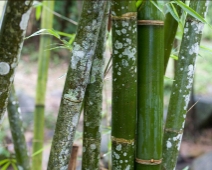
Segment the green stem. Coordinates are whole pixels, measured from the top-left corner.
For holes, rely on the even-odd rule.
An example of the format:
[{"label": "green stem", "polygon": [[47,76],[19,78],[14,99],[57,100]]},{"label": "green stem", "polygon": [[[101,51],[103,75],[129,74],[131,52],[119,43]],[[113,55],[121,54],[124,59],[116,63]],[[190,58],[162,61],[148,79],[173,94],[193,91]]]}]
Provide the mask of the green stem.
[{"label": "green stem", "polygon": [[82,170],[88,170],[86,169],[94,170],[99,170],[100,149],[101,135],[100,131],[100,127],[102,112],[102,99],[103,77],[103,63],[104,65],[103,53],[105,49],[106,30],[108,14],[108,10],[107,10],[104,15],[103,21],[98,39],[97,45],[95,51],[95,52],[90,78],[90,82],[87,87],[85,95],[84,104],[84,118],[83,141],[83,149],[82,166]]},{"label": "green stem", "polygon": [[50,155],[48,166],[48,170],[67,169],[70,157],[70,155],[76,129],[80,115],[80,110],[82,106],[86,88],[89,82],[90,73],[94,54],[100,29],[104,14],[106,6],[106,1],[99,1],[84,1],[83,9],[79,23],[76,37],[73,46],[72,56],[69,68],[67,75],[64,89],[61,101],[57,122]]},{"label": "green stem", "polygon": [[20,110],[17,98],[15,92],[14,86],[13,85],[9,96],[7,109],[10,126],[13,142],[14,145],[16,158],[19,169],[30,170],[30,165],[28,153],[25,139],[24,132],[22,124],[22,120],[20,112]]},{"label": "green stem", "polygon": [[[180,146],[183,131],[187,110],[188,103],[190,98],[190,92],[192,87],[193,81],[194,71],[196,59],[199,50],[199,46],[202,34],[202,31],[204,24],[199,21],[188,14],[185,22],[184,31],[183,37],[180,49],[177,66],[175,73],[175,76],[172,88],[166,123],[164,131],[163,146],[163,162],[162,169],[167,170],[174,169],[176,162]],[[208,5],[208,1],[204,0],[196,0],[190,2],[190,7],[196,11],[199,14],[204,17],[205,17]]]},{"label": "green stem", "polygon": [[163,113],[163,94],[164,60],[164,51],[163,16],[161,12],[155,7],[151,1],[144,1],[141,6],[138,13],[138,68],[138,105],[137,111],[138,115],[137,132],[137,137],[136,166],[136,170],[159,170],[160,168],[162,156],[162,135]]},{"label": "green stem", "polygon": [[[37,152],[43,148],[44,128],[44,124],[45,104],[45,100],[46,90],[48,71],[49,60],[50,54],[50,50],[47,50],[51,44],[53,39],[49,36],[42,35],[40,38],[39,52],[38,63],[38,74],[36,92],[36,96],[34,116],[34,128],[33,149],[33,153]],[[44,8],[42,12],[41,24],[41,28],[50,29],[52,29],[53,21],[53,14]],[[39,153],[32,157],[32,169],[35,170],[41,170],[42,168],[42,152]],[[49,7],[52,11],[54,8],[54,1],[43,1],[43,5]]]},{"label": "green stem", "polygon": [[112,169],[134,169],[135,132],[136,120],[136,104],[137,82],[137,19],[137,10],[135,1],[128,1],[112,0],[112,18],[113,22],[112,25],[113,59],[113,63],[112,70],[113,68],[112,79]]},{"label": "green stem", "polygon": [[0,125],[1,125],[7,105],[9,92],[14,79],[15,69],[17,67],[19,60],[25,34],[29,17],[31,11],[30,8],[32,4],[32,0],[28,1],[23,0],[21,1],[8,0],[4,8],[4,11],[1,22],[0,39]]}]

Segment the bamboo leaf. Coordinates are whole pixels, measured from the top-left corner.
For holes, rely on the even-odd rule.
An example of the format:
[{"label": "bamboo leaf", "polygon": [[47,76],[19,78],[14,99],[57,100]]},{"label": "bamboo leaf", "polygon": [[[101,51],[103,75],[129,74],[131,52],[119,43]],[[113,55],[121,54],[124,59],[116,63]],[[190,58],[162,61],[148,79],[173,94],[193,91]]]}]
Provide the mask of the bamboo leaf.
[{"label": "bamboo leaf", "polygon": [[179,23],[180,21],[180,19],[177,13],[176,14],[172,7],[170,3],[167,3],[166,6],[168,10],[175,20]]},{"label": "bamboo leaf", "polygon": [[189,166],[188,166],[183,169],[184,170],[188,170],[189,168]]},{"label": "bamboo leaf", "polygon": [[6,163],[1,169],[2,170],[7,170],[7,169],[9,166],[11,162],[10,161]]},{"label": "bamboo leaf", "polygon": [[151,3],[164,15],[163,9],[160,9],[162,8],[158,6],[154,1],[150,0]]},{"label": "bamboo leaf", "polygon": [[13,170],[18,170],[17,165],[15,163],[11,163],[11,164],[13,168]]},{"label": "bamboo leaf", "polygon": [[177,56],[173,54],[172,54],[169,56],[175,60],[178,60],[178,56]]},{"label": "bamboo leaf", "polygon": [[35,14],[36,20],[39,20],[41,16],[42,6],[40,5],[36,7],[36,13]]},{"label": "bamboo leaf", "polygon": [[136,3],[136,7],[139,8],[143,1],[144,0],[138,0]]},{"label": "bamboo leaf", "polygon": [[200,49],[201,49],[207,52],[212,53],[212,49],[202,45],[201,44]]},{"label": "bamboo leaf", "polygon": [[0,166],[4,164],[9,161],[9,159],[5,159],[0,161]]},{"label": "bamboo leaf", "polygon": [[57,33],[58,32],[53,29],[47,29],[47,32],[51,35],[52,35],[57,38],[60,39],[60,35]]}]

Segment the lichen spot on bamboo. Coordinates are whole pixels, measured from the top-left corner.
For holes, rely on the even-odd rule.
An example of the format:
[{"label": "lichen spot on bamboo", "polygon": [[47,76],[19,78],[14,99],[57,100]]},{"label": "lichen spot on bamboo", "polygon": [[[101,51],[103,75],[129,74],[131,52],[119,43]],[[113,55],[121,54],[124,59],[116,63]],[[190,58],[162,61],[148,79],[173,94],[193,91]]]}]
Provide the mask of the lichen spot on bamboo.
[{"label": "lichen spot on bamboo", "polygon": [[189,53],[190,55],[195,54],[197,55],[199,51],[199,46],[197,41],[196,43],[191,46],[189,50]]},{"label": "lichen spot on bamboo", "polygon": [[95,144],[91,144],[90,147],[90,149],[95,150],[96,149],[96,145]]},{"label": "lichen spot on bamboo", "polygon": [[[195,23],[195,27],[196,26],[194,29],[195,33],[200,34],[201,34],[204,27],[204,24],[201,22],[197,23]],[[193,23],[193,22],[192,21],[192,23]],[[191,23],[191,25],[192,25],[192,24]]]},{"label": "lichen spot on bamboo", "polygon": [[172,147],[172,143],[168,140],[166,144],[166,146],[168,149]]},{"label": "lichen spot on bamboo", "polygon": [[0,62],[0,75],[7,75],[9,73],[10,69],[10,67],[8,63],[4,62]]},{"label": "lichen spot on bamboo", "polygon": [[122,145],[120,144],[116,146],[116,150],[119,151],[121,151],[122,147]]},{"label": "lichen spot on bamboo", "polygon": [[123,48],[123,44],[117,40],[116,40],[115,44],[115,48],[118,49],[122,49]]},{"label": "lichen spot on bamboo", "polygon": [[21,21],[19,25],[22,30],[26,30],[29,18],[30,14],[30,11],[32,10],[28,10],[27,12],[22,15],[22,17]]}]

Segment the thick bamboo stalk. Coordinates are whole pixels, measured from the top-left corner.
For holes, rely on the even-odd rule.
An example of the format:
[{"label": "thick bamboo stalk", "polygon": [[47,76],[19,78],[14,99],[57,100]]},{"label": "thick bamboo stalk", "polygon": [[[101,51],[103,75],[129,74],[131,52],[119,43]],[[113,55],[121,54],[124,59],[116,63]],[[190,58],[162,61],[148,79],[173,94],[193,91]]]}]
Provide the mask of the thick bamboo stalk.
[{"label": "thick bamboo stalk", "polygon": [[[155,7],[151,1],[144,1],[139,9],[138,14],[138,98],[138,102],[137,111],[138,115],[137,128],[137,134],[136,157],[136,170],[159,170],[161,166],[162,158],[162,135],[163,113],[163,94],[164,60],[164,50],[163,17],[161,12]],[[158,1],[153,1],[156,3]]]},{"label": "thick bamboo stalk", "polygon": [[72,56],[69,68],[67,75],[64,89],[62,97],[54,136],[48,165],[48,170],[67,169],[70,158],[71,148],[73,144],[74,137],[80,114],[80,112],[84,97],[86,88],[89,82],[90,73],[97,40],[99,34],[102,21],[104,13],[106,6],[106,1],[92,0],[94,1],[84,1],[83,9],[79,23],[76,37],[73,46]]},{"label": "thick bamboo stalk", "polygon": [[126,1],[112,0],[112,28],[113,56],[112,60],[113,64],[112,71],[113,69],[112,78],[112,132],[111,136],[112,144],[112,169],[134,169],[135,132],[136,120],[136,104],[137,82],[137,16],[137,10],[135,1]]},{"label": "thick bamboo stalk", "polygon": [[[172,49],[173,45],[177,30],[178,26],[178,21],[175,20],[173,16],[169,13],[167,13],[165,17],[164,26],[164,73],[165,73],[168,63]],[[182,12],[182,10],[180,6],[174,5],[174,8],[175,6],[177,12],[178,12],[179,17],[181,16]],[[184,3],[184,0],[183,1]]]},{"label": "thick bamboo stalk", "polygon": [[24,132],[22,124],[22,120],[19,106],[17,98],[15,92],[14,86],[12,86],[12,89],[11,89],[8,101],[7,112],[8,110],[8,115],[12,137],[15,150],[15,153],[17,164],[19,168],[19,169],[30,170],[30,164],[29,159],[26,142],[25,139]]},{"label": "thick bamboo stalk", "polygon": [[[36,96],[34,116],[34,126],[33,147],[33,153],[37,152],[43,148],[44,125],[45,104],[46,89],[48,72],[49,59],[51,50],[47,50],[51,44],[52,42],[52,37],[44,35],[41,35],[40,40],[39,50],[38,63],[38,74],[36,92]],[[41,20],[41,28],[50,29],[52,29],[53,23],[53,13],[50,12],[44,8],[43,8]],[[41,170],[42,168],[42,152],[39,153],[32,157],[32,169],[35,170]],[[49,9],[53,11],[54,9],[54,1],[52,0],[50,1],[46,0],[48,1],[43,1],[43,5],[48,7]]]},{"label": "thick bamboo stalk", "polygon": [[31,11],[30,8],[32,4],[32,0],[28,1],[22,0],[23,1],[18,1],[8,0],[6,3],[2,17],[3,17],[1,21],[0,40],[0,125],[1,125],[7,105],[8,101],[9,92],[14,79],[15,72],[15,68],[17,67],[19,60],[25,34],[29,17]]},{"label": "thick bamboo stalk", "polygon": [[[85,95],[84,104],[84,117],[83,140],[83,149],[82,166],[82,170],[97,170],[99,169],[100,149],[101,135],[100,131],[101,131],[100,127],[102,114],[102,99],[103,77],[103,69],[104,61],[103,54],[105,50],[106,30],[108,22],[107,23],[108,14],[108,10],[106,10],[104,16],[102,23],[102,24],[96,47],[95,52],[93,63],[91,70],[90,81],[87,87]],[[108,4],[108,8],[109,10],[109,2]]]},{"label": "thick bamboo stalk", "polygon": [[[188,15],[185,22],[183,38],[181,44],[177,66],[175,73],[175,76],[172,88],[166,123],[164,131],[163,144],[163,162],[162,169],[167,170],[174,169],[176,162],[180,146],[183,131],[187,110],[188,103],[190,98],[190,92],[193,84],[193,80],[195,64],[199,49],[199,46],[202,34],[202,31],[204,24],[193,17]],[[206,11],[208,6],[208,1],[204,0],[192,0],[190,3],[190,7],[192,8],[203,17],[206,15]]]}]

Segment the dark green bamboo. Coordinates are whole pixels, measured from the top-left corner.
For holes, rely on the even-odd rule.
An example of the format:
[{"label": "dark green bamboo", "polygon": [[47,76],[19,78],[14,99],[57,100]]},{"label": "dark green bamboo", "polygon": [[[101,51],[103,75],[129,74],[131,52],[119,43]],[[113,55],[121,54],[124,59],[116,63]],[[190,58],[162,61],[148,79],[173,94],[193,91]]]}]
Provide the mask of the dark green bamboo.
[{"label": "dark green bamboo", "polygon": [[[100,129],[101,131],[100,126],[102,114],[102,99],[103,77],[103,66],[104,62],[103,55],[105,48],[106,33],[108,13],[109,11],[105,11],[105,12],[100,32],[98,39],[94,57],[93,64],[91,69],[90,82],[87,87],[85,95],[84,104],[84,117],[83,140],[83,149],[82,166],[82,170],[99,170],[100,148],[101,136]],[[108,2],[108,6],[109,8],[109,4]]]},{"label": "dark green bamboo", "polygon": [[113,56],[112,60],[113,64],[112,71],[113,69],[112,78],[112,138],[112,169],[134,169],[134,152],[135,146],[134,142],[135,138],[136,114],[136,104],[137,82],[137,16],[137,10],[135,1],[126,1],[112,0],[112,32],[113,52]]},{"label": "dark green bamboo", "polygon": [[[173,45],[177,30],[178,26],[178,21],[175,20],[173,16],[172,16],[169,11],[169,13],[166,14],[164,24],[164,73],[165,73],[168,63],[172,49]],[[182,13],[182,10],[180,6],[174,5],[179,16],[180,17]],[[184,1],[185,0],[181,1],[184,2]]]},{"label": "dark green bamboo", "polygon": [[15,92],[14,86],[12,86],[8,100],[7,111],[8,111],[8,115],[12,137],[15,150],[15,153],[17,164],[20,170],[21,169],[26,170],[30,170],[30,164],[29,159],[26,142],[25,140],[24,131],[22,124],[22,120],[19,106],[17,98]]},{"label": "dark green bamboo", "polygon": [[[137,134],[136,157],[136,170],[159,170],[161,166],[162,152],[162,135],[163,113],[163,94],[164,60],[164,42],[163,17],[161,12],[149,1],[144,1],[139,9],[138,14],[138,102],[137,111],[138,115],[137,128]],[[158,1],[153,1],[156,3]]]},{"label": "dark green bamboo", "polygon": [[32,4],[32,0],[28,1],[23,0],[21,1],[8,0],[6,3],[4,8],[4,12],[2,16],[0,34],[0,125],[1,125],[7,105],[8,101],[9,92],[14,79],[15,69],[17,67],[19,60],[25,34],[30,13],[30,8]]},{"label": "dark green bamboo", "polygon": [[[174,169],[176,162],[180,146],[183,131],[187,110],[188,103],[190,98],[190,92],[192,87],[193,81],[194,71],[196,58],[198,54],[200,41],[202,35],[202,31],[204,24],[199,21],[188,14],[185,22],[183,38],[181,44],[177,66],[175,73],[175,76],[172,88],[166,123],[164,131],[163,146],[163,162],[162,169],[167,170]],[[208,5],[208,1],[204,0],[191,0],[190,3],[190,7],[194,9],[199,14],[204,17],[206,13]]]},{"label": "dark green bamboo", "polygon": [[90,72],[92,64],[94,54],[100,29],[107,3],[104,1],[100,1],[95,0],[91,1],[84,1],[84,3],[80,21],[79,22],[77,33],[73,46],[72,56],[69,68],[67,75],[64,89],[62,97],[54,136],[48,165],[48,170],[67,169],[69,161],[71,150],[73,143],[74,137],[80,114],[80,112],[84,97],[86,88],[89,82]]},{"label": "dark green bamboo", "polygon": [[[44,124],[45,104],[46,88],[47,84],[48,68],[49,64],[50,50],[47,50],[49,49],[52,42],[52,37],[44,35],[40,37],[39,51],[38,64],[38,74],[36,92],[35,110],[34,113],[34,126],[33,147],[33,153],[37,152],[43,148],[44,128]],[[53,13],[50,12],[44,8],[43,8],[41,20],[41,28],[50,29],[52,29],[53,23]],[[32,169],[35,170],[41,170],[42,168],[42,152],[39,153],[32,157]],[[53,11],[54,9],[54,1],[52,0],[51,1],[47,0],[43,1],[43,5],[48,7],[49,9]]]}]

